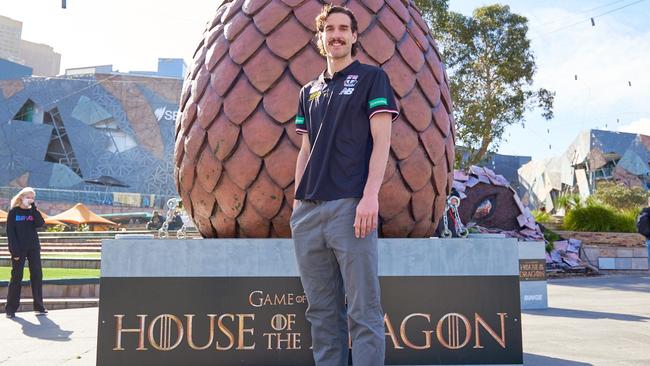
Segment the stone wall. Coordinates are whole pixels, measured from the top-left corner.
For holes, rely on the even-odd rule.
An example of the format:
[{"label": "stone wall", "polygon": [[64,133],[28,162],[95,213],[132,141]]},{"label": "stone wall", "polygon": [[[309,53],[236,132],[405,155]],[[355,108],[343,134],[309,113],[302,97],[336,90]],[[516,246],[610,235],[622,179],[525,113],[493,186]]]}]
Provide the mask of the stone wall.
[{"label": "stone wall", "polygon": [[584,251],[587,261],[603,270],[648,270],[648,251],[646,247],[637,247],[631,248],[600,245],[584,245]]},{"label": "stone wall", "polygon": [[554,231],[564,238],[572,238],[582,241],[585,256],[581,255],[582,259],[602,270],[648,270],[648,253],[645,236],[635,233],[582,232],[572,231]]},{"label": "stone wall", "polygon": [[583,244],[588,245],[600,246],[623,247],[629,248],[638,247],[645,247],[646,240],[642,235],[635,233],[620,233],[598,232],[559,231],[554,231],[565,239],[571,238],[580,240]]}]

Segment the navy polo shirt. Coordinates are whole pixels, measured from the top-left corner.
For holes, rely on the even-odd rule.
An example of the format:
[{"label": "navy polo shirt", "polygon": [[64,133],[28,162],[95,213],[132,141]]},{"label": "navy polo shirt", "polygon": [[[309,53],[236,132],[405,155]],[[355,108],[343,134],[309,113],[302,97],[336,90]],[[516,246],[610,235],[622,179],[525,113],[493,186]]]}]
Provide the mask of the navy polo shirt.
[{"label": "navy polo shirt", "polygon": [[376,113],[387,112],[392,114],[394,121],[399,114],[389,79],[385,72],[380,68],[355,61],[344,69],[334,74],[332,78],[325,77],[325,71],[316,79],[305,85],[300,91],[298,112],[295,119],[296,133],[309,135],[311,147],[310,157],[295,195],[296,199],[322,200],[327,201],[345,198],[361,198],[368,178],[369,163],[373,145],[369,119]]}]

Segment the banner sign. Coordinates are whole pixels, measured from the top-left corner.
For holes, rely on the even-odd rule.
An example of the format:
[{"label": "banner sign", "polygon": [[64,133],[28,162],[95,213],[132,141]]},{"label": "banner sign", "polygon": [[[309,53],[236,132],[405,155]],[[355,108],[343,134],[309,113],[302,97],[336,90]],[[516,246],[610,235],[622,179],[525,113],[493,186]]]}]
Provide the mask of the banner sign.
[{"label": "banner sign", "polygon": [[519,259],[520,277],[521,281],[546,281],[546,264],[545,259]]},{"label": "banner sign", "polygon": [[[298,277],[103,277],[101,281],[97,365],[211,365],[298,366],[313,365],[310,330],[304,314],[308,303]],[[519,290],[519,278],[515,276],[392,276],[380,278],[386,338],[386,365],[450,365],[454,364],[499,365],[523,364]]]}]

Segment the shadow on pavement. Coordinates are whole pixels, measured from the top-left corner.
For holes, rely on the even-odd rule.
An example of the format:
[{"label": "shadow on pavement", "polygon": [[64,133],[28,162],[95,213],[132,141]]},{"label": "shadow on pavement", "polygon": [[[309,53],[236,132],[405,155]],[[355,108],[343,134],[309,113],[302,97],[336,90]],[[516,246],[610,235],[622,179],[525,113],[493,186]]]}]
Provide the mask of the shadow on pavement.
[{"label": "shadow on pavement", "polygon": [[20,317],[19,312],[14,319],[10,319],[22,325],[23,334],[29,337],[47,340],[65,342],[70,341],[70,335],[74,332],[61,329],[59,325],[54,322],[46,316],[37,316],[38,322],[40,323],[33,323]]},{"label": "shadow on pavement", "polygon": [[557,286],[562,286],[584,288],[594,288],[592,289],[604,288],[623,291],[635,291],[647,293],[650,293],[650,274],[646,273],[641,274],[617,275],[608,275],[595,277],[583,278],[557,279],[550,280],[549,284]]},{"label": "shadow on pavement", "polygon": [[592,364],[588,363],[561,359],[532,354],[524,353],[524,366],[592,366]]},{"label": "shadow on pavement", "polygon": [[625,314],[592,311],[556,308],[551,307],[545,310],[524,310],[522,313],[531,315],[546,316],[571,318],[592,319],[609,319],[623,321],[628,321],[641,322],[650,321],[649,317]]}]

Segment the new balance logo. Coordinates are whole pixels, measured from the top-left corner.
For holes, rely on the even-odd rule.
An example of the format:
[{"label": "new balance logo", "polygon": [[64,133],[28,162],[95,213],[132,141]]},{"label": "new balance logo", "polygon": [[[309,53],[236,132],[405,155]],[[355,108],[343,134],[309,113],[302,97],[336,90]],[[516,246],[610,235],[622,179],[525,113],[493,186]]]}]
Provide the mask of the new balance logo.
[{"label": "new balance logo", "polygon": [[354,92],[354,88],[353,87],[350,87],[342,89],[339,95],[350,95]]}]

